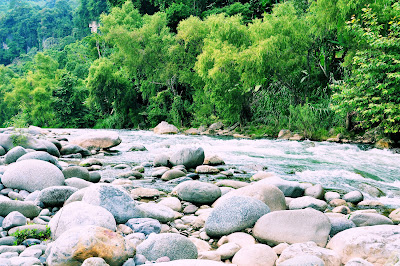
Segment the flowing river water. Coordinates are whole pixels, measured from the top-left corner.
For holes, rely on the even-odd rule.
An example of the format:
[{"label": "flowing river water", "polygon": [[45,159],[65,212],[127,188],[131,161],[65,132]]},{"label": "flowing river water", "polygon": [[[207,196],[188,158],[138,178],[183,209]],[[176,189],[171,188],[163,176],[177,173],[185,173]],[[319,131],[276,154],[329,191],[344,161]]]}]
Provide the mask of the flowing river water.
[{"label": "flowing river water", "polygon": [[[246,172],[234,176],[240,180],[247,179],[257,172],[255,166],[266,166],[268,171],[274,172],[283,179],[320,184],[325,188],[343,192],[354,190],[361,190],[367,199],[376,199],[379,193],[379,201],[394,208],[400,206],[400,155],[389,150],[380,150],[364,145],[330,143],[326,142],[276,140],[272,139],[237,139],[226,137],[171,135],[157,135],[149,131],[116,130],[119,134],[123,142],[112,150],[118,151],[113,156],[95,155],[109,165],[103,170],[102,175],[113,175],[117,173],[112,171],[112,165],[124,163],[133,165],[151,161],[158,155],[164,153],[168,154],[185,147],[202,147],[205,151],[206,156],[215,154],[220,156],[226,163],[225,168],[236,168]],[[69,140],[80,135],[96,131],[92,129],[55,129],[52,131],[62,135],[65,132],[71,134],[66,136]],[[133,144],[143,144],[148,151],[127,152]],[[147,182],[150,187],[156,184]],[[212,176],[207,178],[212,180]]]}]

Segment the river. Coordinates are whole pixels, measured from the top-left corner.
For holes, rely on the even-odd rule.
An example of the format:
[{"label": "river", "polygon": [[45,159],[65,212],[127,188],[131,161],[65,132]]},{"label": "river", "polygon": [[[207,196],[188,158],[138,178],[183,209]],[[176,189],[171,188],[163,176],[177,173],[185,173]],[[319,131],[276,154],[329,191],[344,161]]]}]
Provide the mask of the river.
[{"label": "river", "polygon": [[[236,139],[229,137],[172,135],[157,135],[149,131],[117,130],[123,142],[112,150],[120,151],[114,156],[96,155],[109,165],[102,174],[110,174],[111,165],[123,163],[136,164],[152,161],[156,155],[163,153],[171,153],[183,147],[202,147],[207,155],[217,154],[225,161],[227,169],[233,167],[246,172],[246,174],[236,175],[242,179],[248,178],[257,171],[252,166],[257,165],[267,167],[267,171],[275,172],[283,179],[302,182],[319,183],[325,188],[344,192],[354,190],[361,190],[367,199],[375,199],[377,195],[370,195],[366,192],[372,187],[377,188],[382,191],[383,196],[378,199],[387,206],[400,207],[400,155],[389,150],[379,150],[367,145],[343,144],[325,142],[276,140],[270,139]],[[68,133],[67,138],[72,139],[77,136],[95,131],[94,129],[53,129],[52,131],[59,134]],[[143,144],[149,151],[127,152],[133,144]]]}]

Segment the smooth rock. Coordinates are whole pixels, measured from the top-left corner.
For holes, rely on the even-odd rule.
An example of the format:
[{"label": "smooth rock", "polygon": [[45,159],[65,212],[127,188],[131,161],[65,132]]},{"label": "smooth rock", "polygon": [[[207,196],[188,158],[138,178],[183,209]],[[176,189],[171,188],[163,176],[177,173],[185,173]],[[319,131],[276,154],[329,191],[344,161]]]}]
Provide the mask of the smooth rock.
[{"label": "smooth rock", "polygon": [[133,144],[129,150],[128,150],[129,152],[140,151],[147,151],[146,147],[144,145],[140,144]]},{"label": "smooth rock", "polygon": [[236,253],[237,252],[241,249],[239,245],[235,243],[228,243],[221,245],[216,251],[221,257],[222,260],[229,259],[233,257]]},{"label": "smooth rock", "polygon": [[314,198],[322,200],[324,197],[325,192],[324,189],[321,184],[317,184],[305,189],[304,194],[306,196],[310,196]]},{"label": "smooth rock", "polygon": [[24,215],[25,217],[30,218],[34,218],[38,216],[40,212],[41,209],[32,202],[28,202],[16,201],[9,200],[11,201],[0,201],[0,216],[5,216],[14,211],[17,211]]},{"label": "smooth rock", "polygon": [[394,252],[398,252],[400,249],[400,226],[396,225],[375,225],[377,226],[372,226],[352,228],[341,232],[335,235],[329,242],[326,247],[336,252],[341,258],[341,263],[345,264],[350,260],[357,257],[364,259],[373,264],[377,264],[384,265],[387,260]]},{"label": "smooth rock", "polygon": [[37,201],[41,202],[45,205],[43,206],[49,207],[62,206],[67,199],[74,193],[79,190],[77,188],[65,186],[53,186],[44,189],[40,192],[37,198]]},{"label": "smooth rock", "polygon": [[[226,264],[222,262],[215,261],[202,259],[185,259],[183,260],[176,260],[169,262],[157,263],[151,265],[153,266],[226,266]],[[232,264],[231,266],[236,266]]]},{"label": "smooth rock", "polygon": [[143,198],[157,198],[164,194],[165,196],[165,193],[160,191],[156,189],[150,188],[146,188],[140,187],[132,190],[131,189],[131,194],[134,199]]},{"label": "smooth rock", "polygon": [[32,257],[39,258],[42,254],[43,253],[41,249],[34,249],[30,248],[25,250],[20,254],[20,257]]},{"label": "smooth rock", "polygon": [[142,213],[140,217],[147,218],[152,218],[157,220],[163,223],[172,222],[175,218],[175,211],[174,211],[170,208],[166,206],[153,203],[144,203],[136,207]]},{"label": "smooth rock", "polygon": [[258,180],[258,184],[268,184],[273,185],[279,188],[284,194],[287,197],[295,198],[303,196],[304,192],[304,189],[299,182],[291,181],[284,180],[278,177],[269,177],[271,178],[266,178],[259,181]]},{"label": "smooth rock", "polygon": [[70,187],[74,187],[75,188],[80,189],[88,187],[94,183],[92,183],[90,182],[76,177],[72,177],[65,180],[65,185]]},{"label": "smooth rock", "polygon": [[83,196],[82,201],[90,204],[100,206],[112,213],[117,223],[124,223],[132,218],[137,217],[139,211],[138,210],[134,201],[127,192],[115,186],[104,184],[95,184],[85,189],[85,192]]},{"label": "smooth rock", "polygon": [[323,213],[313,209],[304,209],[300,210],[277,211],[266,214],[258,220],[253,229],[253,236],[261,242],[274,245],[285,242],[290,244],[299,243],[310,241],[313,241],[323,248],[326,245],[331,227],[330,221]]},{"label": "smooth rock", "polygon": [[53,240],[56,239],[62,234],[66,231],[72,228],[77,227],[92,225],[103,227],[115,231],[116,229],[116,222],[113,216],[109,211],[102,207],[98,206],[91,205],[87,203],[77,201],[79,202],[73,202],[67,205],[60,209],[49,222],[49,226],[51,230]]},{"label": "smooth rock", "polygon": [[24,160],[19,162],[14,163],[7,167],[7,169],[1,179],[3,184],[7,187],[14,188],[31,192],[53,186],[60,186],[64,184],[64,176],[60,170],[54,165],[48,162],[40,160]]},{"label": "smooth rock", "polygon": [[89,150],[95,149],[97,150],[104,149],[108,149],[116,146],[120,144],[122,141],[117,132],[109,131],[100,131],[102,132],[91,133],[80,136],[79,137],[72,140],[71,143],[82,147]]},{"label": "smooth rock", "polygon": [[353,213],[349,215],[349,219],[358,227],[368,226],[381,225],[385,224],[392,225],[394,224],[392,220],[380,214],[374,213]]},{"label": "smooth rock", "polygon": [[325,193],[324,197],[327,202],[329,202],[335,199],[340,199],[340,194],[336,192],[329,191]]},{"label": "smooth rock", "polygon": [[79,163],[79,166],[85,167],[89,167],[94,165],[98,165],[102,166],[103,165],[102,161],[98,160],[100,159],[93,158],[89,158],[84,160]]},{"label": "smooth rock", "polygon": [[289,205],[289,209],[292,210],[303,209],[308,208],[312,208],[318,210],[322,212],[326,210],[328,206],[326,202],[315,198],[310,196],[305,196],[297,198],[296,198],[291,201]]},{"label": "smooth rock", "polygon": [[25,160],[28,160],[33,159],[45,161],[53,164],[59,168],[61,171],[62,169],[57,159],[55,157],[44,151],[33,151],[35,152],[30,152],[25,154],[17,159],[17,162]]},{"label": "smooth rock", "polygon": [[345,217],[336,217],[328,216],[329,219],[331,223],[331,230],[329,234],[331,238],[332,237],[338,233],[348,229],[356,227],[355,223],[349,219]]},{"label": "smooth rock", "polygon": [[195,245],[199,253],[212,250],[211,249],[211,246],[206,241],[193,237],[189,237],[189,240],[193,242]]},{"label": "smooth rock", "polygon": [[[373,266],[373,264],[367,261],[360,258],[354,258],[350,260],[344,265],[347,266]],[[390,263],[389,265],[391,265]],[[398,266],[397,264],[396,266]]]},{"label": "smooth rock", "polygon": [[145,256],[149,260],[157,260],[158,258],[166,256],[172,260],[189,259],[197,259],[198,252],[196,247],[188,238],[183,236],[179,234],[171,233],[163,233],[159,234],[153,234],[148,237],[144,242],[137,246],[137,253]]},{"label": "smooth rock", "polygon": [[190,168],[194,168],[202,164],[203,164],[205,156],[204,157],[204,152],[203,148],[199,147],[200,148],[184,148],[172,154],[169,159],[170,163],[174,166],[179,165],[184,165],[187,169]]},{"label": "smooth rock", "polygon": [[236,232],[227,236],[227,239],[228,243],[235,243],[239,245],[242,248],[256,244],[256,242],[253,236],[246,233],[240,232]]},{"label": "smooth rock", "polygon": [[80,156],[80,158],[91,155],[91,152],[88,150],[80,146],[72,144],[68,144],[68,145],[63,146],[60,152],[63,155],[72,155],[79,154]]},{"label": "smooth rock", "polygon": [[197,181],[186,181],[181,183],[174,188],[172,193],[177,195],[179,199],[193,203],[198,204],[210,204],[212,203],[221,196],[221,191],[219,187],[213,184]]},{"label": "smooth rock", "polygon": [[215,183],[218,187],[225,187],[234,188],[236,189],[244,187],[250,185],[249,183],[241,181],[231,180],[221,180]]},{"label": "smooth rock", "polygon": [[154,158],[153,163],[153,165],[156,167],[161,166],[165,166],[165,167],[169,166],[169,156],[165,154],[159,154]]},{"label": "smooth rock", "polygon": [[170,169],[172,170],[167,170],[163,175],[162,173],[161,180],[167,181],[178,178],[184,176],[186,176],[186,174],[180,170],[176,169]]},{"label": "smooth rock", "polygon": [[19,253],[23,252],[26,248],[25,246],[18,245],[20,246],[0,246],[0,254],[7,252],[15,252]]},{"label": "smooth rock", "polygon": [[195,173],[202,174],[215,174],[220,172],[221,171],[217,168],[212,166],[206,165],[201,165],[197,166],[195,171],[197,172]]},{"label": "smooth rock", "polygon": [[207,219],[205,225],[205,229],[208,236],[215,237],[222,236],[248,228],[253,226],[258,219],[270,211],[267,205],[261,201],[250,197],[234,196],[225,200],[215,207]]},{"label": "smooth rock", "polygon": [[310,255],[318,257],[323,260],[324,264],[327,266],[341,266],[341,259],[339,255],[334,251],[324,248],[320,247],[315,243],[310,241],[310,242],[292,244],[287,248],[283,251],[279,258],[276,262],[277,265],[279,265],[285,261],[299,256],[306,255]]},{"label": "smooth rock", "polygon": [[108,229],[96,226],[81,226],[79,227],[75,227],[66,231],[55,241],[51,244],[46,252],[48,255],[47,261],[48,265],[59,266],[81,265],[87,258],[94,257],[99,257],[104,259],[110,266],[120,266],[129,258],[134,256],[134,248],[120,235]]},{"label": "smooth rock", "polygon": [[394,210],[389,214],[389,218],[396,224],[399,224],[400,222],[400,208]]},{"label": "smooth rock", "polygon": [[273,172],[270,172],[260,171],[258,172],[251,177],[251,180],[254,181],[259,181],[263,179],[273,177],[277,175]]},{"label": "smooth rock", "polygon": [[[208,165],[214,166],[217,165],[223,165],[225,164],[224,160],[217,155],[213,155],[211,156],[206,156],[204,160],[203,164]],[[200,164],[202,164],[201,162]]]},{"label": "smooth rock", "polygon": [[278,258],[272,248],[267,245],[261,244],[254,244],[245,247],[239,250],[232,259],[232,263],[241,266],[274,266],[275,262]]},{"label": "smooth rock", "polygon": [[286,260],[278,265],[280,266],[325,266],[325,264],[323,260],[316,256],[312,255],[300,255],[287,260]]},{"label": "smooth rock", "polygon": [[8,230],[11,228],[18,226],[26,225],[27,223],[27,219],[24,215],[17,211],[12,211],[14,212],[9,213],[4,219],[1,226],[4,230]]},{"label": "smooth rock", "polygon": [[175,211],[180,212],[182,209],[182,205],[179,199],[175,197],[166,197],[168,198],[163,198],[158,204],[166,206],[170,208]]},{"label": "smooth rock", "polygon": [[157,125],[153,130],[155,134],[176,134],[178,133],[178,129],[175,126],[168,123],[164,121],[163,121]]},{"label": "smooth rock", "polygon": [[39,259],[38,258],[28,257],[13,257],[15,258],[10,258],[10,261],[12,266],[16,265],[20,266],[28,266],[43,265]]},{"label": "smooth rock", "polygon": [[363,200],[364,198],[363,194],[359,191],[351,191],[343,196],[342,199],[346,201],[347,202],[354,203],[352,204],[357,204]]},{"label": "smooth rock", "polygon": [[82,266],[107,266],[110,265],[106,263],[106,261],[102,258],[96,257],[90,257],[92,258],[88,258],[83,262]]},{"label": "smooth rock", "polygon": [[26,149],[20,146],[17,146],[9,150],[5,156],[5,161],[4,159],[5,164],[10,164],[17,161],[18,159],[19,158],[27,153]]},{"label": "smooth rock", "polygon": [[63,170],[62,172],[65,178],[66,179],[74,177],[82,179],[88,181],[90,180],[90,176],[89,172],[85,167],[77,166],[72,166]]},{"label": "smooth rock", "polygon": [[156,233],[157,234],[161,232],[161,224],[158,220],[150,218],[133,218],[124,223],[129,227],[135,232],[138,233],[142,233],[146,235],[148,235],[152,233]]},{"label": "smooth rock", "polygon": [[89,175],[89,180],[87,181],[94,183],[98,183],[101,179],[101,174],[98,172],[90,172]]}]

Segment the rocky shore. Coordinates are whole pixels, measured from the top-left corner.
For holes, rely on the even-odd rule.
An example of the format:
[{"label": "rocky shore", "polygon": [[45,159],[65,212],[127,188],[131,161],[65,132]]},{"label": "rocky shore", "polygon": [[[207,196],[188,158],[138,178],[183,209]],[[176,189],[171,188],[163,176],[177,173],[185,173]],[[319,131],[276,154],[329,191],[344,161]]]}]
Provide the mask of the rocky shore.
[{"label": "rocky shore", "polygon": [[[171,154],[159,154],[151,163],[114,165],[113,168],[125,170],[111,179],[102,177],[103,162],[91,155],[105,152],[121,143],[121,139],[116,132],[105,131],[69,140],[42,128],[32,127],[19,132],[12,128],[0,130],[0,265],[123,265],[127,266],[148,264],[155,265],[188,265],[208,266],[228,264],[242,266],[301,265],[400,265],[400,209],[387,210],[380,201],[365,200],[362,191],[327,191],[319,184],[301,183],[282,179],[273,172],[260,171],[253,175],[250,183],[234,180],[237,170],[223,168],[224,160],[218,156],[205,154],[202,148],[183,148]],[[137,180],[175,183],[171,193],[153,188],[137,186]],[[174,132],[174,128],[165,124],[153,130],[158,134]],[[202,176],[218,175],[226,177],[215,182],[204,182]],[[131,148],[131,152],[140,152],[147,147],[136,145]]]}]

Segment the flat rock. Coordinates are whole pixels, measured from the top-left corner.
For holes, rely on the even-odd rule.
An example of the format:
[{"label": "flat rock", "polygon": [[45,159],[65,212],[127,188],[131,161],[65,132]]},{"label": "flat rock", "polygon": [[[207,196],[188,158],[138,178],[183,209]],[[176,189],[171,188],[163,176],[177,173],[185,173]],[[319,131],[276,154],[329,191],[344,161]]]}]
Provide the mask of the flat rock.
[{"label": "flat rock", "polygon": [[206,221],[205,228],[207,235],[214,237],[222,236],[245,229],[254,225],[258,219],[270,211],[267,205],[261,201],[250,197],[234,196],[225,200],[216,207],[213,210]]},{"label": "flat rock", "polygon": [[266,214],[258,220],[253,229],[253,234],[260,242],[274,245],[285,242],[291,244],[313,241],[323,248],[326,245],[331,227],[329,219],[322,212],[312,209],[304,209],[298,210],[277,211]]},{"label": "flat rock", "polygon": [[272,248],[267,245],[261,244],[254,244],[245,247],[239,250],[234,256],[231,263],[241,266],[274,266],[275,262],[278,258]]},{"label": "flat rock", "polygon": [[96,257],[102,258],[111,266],[121,266],[126,260],[134,255],[134,248],[120,235],[106,228],[95,226],[81,226],[79,227],[75,227],[66,231],[61,235],[51,244],[46,252],[48,254],[47,261],[47,265],[58,266],[66,266],[81,265],[87,258]]},{"label": "flat rock", "polygon": [[166,256],[172,260],[189,259],[197,259],[198,254],[196,246],[186,237],[179,234],[171,233],[163,233],[159,234],[153,234],[148,237],[145,241],[138,245],[136,250],[137,254],[143,255],[149,260],[156,260],[159,258]]},{"label": "flat rock", "polygon": [[109,211],[102,207],[98,206],[94,206],[87,203],[77,201],[79,202],[73,202],[65,206],[59,211],[54,216],[49,222],[49,226],[51,230],[53,239],[57,239],[60,235],[71,228],[89,225],[93,225],[103,227],[115,231],[116,229],[116,222],[113,216]]},{"label": "flat rock", "polygon": [[400,249],[400,226],[396,225],[377,225],[375,226],[359,227],[346,230],[335,235],[329,242],[326,247],[336,252],[341,258],[341,263],[345,264],[353,258],[362,258],[375,265],[376,264],[384,265],[389,257]]},{"label": "flat rock", "polygon": [[31,192],[53,186],[60,186],[64,184],[64,176],[58,167],[48,162],[40,160],[24,160],[12,164],[8,166],[4,174],[1,179],[3,184],[7,187],[14,188]]},{"label": "flat rock", "polygon": [[200,165],[196,167],[196,173],[201,174],[216,174],[220,172],[221,171],[217,168],[212,166],[206,165]]},{"label": "flat rock", "polygon": [[11,201],[0,201],[0,216],[5,216],[14,211],[17,211],[24,215],[25,217],[30,218],[34,218],[38,216],[40,212],[41,209],[32,202],[28,202],[9,200]]},{"label": "flat rock", "polygon": [[349,219],[358,227],[366,226],[381,225],[385,224],[392,225],[394,224],[392,220],[380,214],[374,213],[353,213],[349,215]]},{"label": "flat rock", "polygon": [[100,150],[101,149],[108,149],[116,146],[120,144],[122,141],[117,132],[111,131],[103,131],[99,132],[86,134],[72,140],[71,143],[82,147],[89,150],[96,149]]},{"label": "flat rock", "polygon": [[146,188],[141,187],[131,190],[131,194],[134,199],[143,198],[154,198],[162,196],[160,195],[165,195],[165,193],[160,191],[156,189],[150,188]]},{"label": "flat rock", "polygon": [[179,199],[193,203],[198,204],[211,204],[217,199],[221,196],[221,191],[219,187],[213,184],[197,181],[186,181],[176,186],[173,190],[173,195],[175,192]]}]

